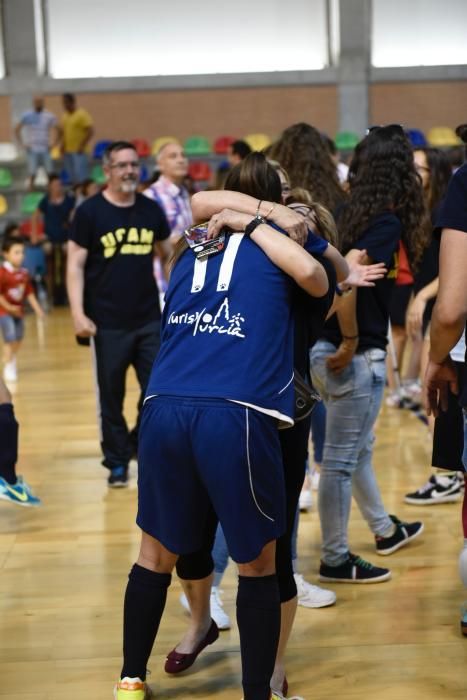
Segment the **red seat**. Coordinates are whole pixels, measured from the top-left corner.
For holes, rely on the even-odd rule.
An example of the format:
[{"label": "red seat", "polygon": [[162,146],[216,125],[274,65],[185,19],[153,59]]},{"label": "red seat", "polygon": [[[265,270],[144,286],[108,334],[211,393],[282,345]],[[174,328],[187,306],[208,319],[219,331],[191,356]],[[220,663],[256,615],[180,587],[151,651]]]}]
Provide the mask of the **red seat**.
[{"label": "red seat", "polygon": [[229,148],[237,139],[233,137],[229,136],[221,136],[215,141],[214,146],[214,152],[219,155],[225,155],[229,153]]},{"label": "red seat", "polygon": [[212,176],[212,170],[207,162],[198,161],[190,163],[188,173],[191,178],[195,181],[210,181]]},{"label": "red seat", "polygon": [[133,139],[131,142],[133,146],[134,146],[139,158],[144,158],[149,157],[151,153],[151,149],[149,144],[146,140],[142,139]]}]

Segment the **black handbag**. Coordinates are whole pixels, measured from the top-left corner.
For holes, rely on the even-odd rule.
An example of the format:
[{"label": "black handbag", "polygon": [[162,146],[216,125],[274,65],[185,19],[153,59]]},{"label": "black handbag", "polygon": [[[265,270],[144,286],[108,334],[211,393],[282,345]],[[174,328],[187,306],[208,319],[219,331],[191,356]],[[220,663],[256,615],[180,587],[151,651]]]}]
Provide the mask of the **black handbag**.
[{"label": "black handbag", "polygon": [[309,383],[309,385],[296,369],[294,369],[294,380],[295,402],[295,422],[298,422],[304,419],[311,414],[317,403],[321,401],[321,397]]}]

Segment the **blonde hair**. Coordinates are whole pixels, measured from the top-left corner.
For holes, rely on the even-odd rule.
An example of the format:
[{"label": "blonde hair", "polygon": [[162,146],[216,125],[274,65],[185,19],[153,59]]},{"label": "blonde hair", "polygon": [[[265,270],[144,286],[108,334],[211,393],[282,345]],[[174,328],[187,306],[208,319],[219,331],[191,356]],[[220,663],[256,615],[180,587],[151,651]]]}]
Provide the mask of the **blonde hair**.
[{"label": "blonde hair", "polygon": [[[302,213],[311,225],[310,227],[315,229],[317,233],[334,246],[338,248],[338,233],[334,218],[329,210],[322,205],[314,201],[309,191],[303,188],[297,187],[292,189],[287,199],[287,206],[291,206],[292,209],[297,209],[300,205],[303,209],[298,213]],[[308,213],[303,210],[307,209]]]}]

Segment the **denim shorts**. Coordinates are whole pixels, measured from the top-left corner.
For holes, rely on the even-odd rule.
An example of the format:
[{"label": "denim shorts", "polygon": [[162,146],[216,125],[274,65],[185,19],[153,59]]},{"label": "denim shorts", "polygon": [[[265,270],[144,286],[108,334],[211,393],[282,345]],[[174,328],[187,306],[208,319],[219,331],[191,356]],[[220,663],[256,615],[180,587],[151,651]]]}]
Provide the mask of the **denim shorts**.
[{"label": "denim shorts", "polygon": [[24,335],[24,319],[6,315],[0,316],[0,328],[2,333],[3,339],[5,343],[11,343],[21,341]]},{"label": "denim shorts", "polygon": [[28,168],[28,172],[30,176],[34,176],[37,172],[38,168],[42,165],[45,169],[48,174],[51,174],[53,170],[53,166],[51,157],[48,151],[38,152],[28,150],[26,154],[27,158]]}]

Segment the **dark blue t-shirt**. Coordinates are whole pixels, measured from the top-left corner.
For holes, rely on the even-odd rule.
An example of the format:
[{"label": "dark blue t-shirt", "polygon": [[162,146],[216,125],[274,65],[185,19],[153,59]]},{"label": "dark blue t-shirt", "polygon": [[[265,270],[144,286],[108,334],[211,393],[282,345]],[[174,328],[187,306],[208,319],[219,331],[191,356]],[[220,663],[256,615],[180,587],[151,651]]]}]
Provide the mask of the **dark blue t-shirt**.
[{"label": "dark blue t-shirt", "polygon": [[69,236],[69,225],[70,215],[75,206],[75,199],[72,195],[66,194],[62,202],[58,204],[50,201],[48,195],[44,196],[40,202],[38,207],[44,217],[44,227],[47,238],[53,243],[63,243],[67,241]]},{"label": "dark blue t-shirt", "polygon": [[[440,233],[442,229],[451,229],[467,233],[467,164],[464,164],[454,175],[451,179],[445,199],[436,222],[436,232]],[[467,382],[464,382],[464,388],[460,398],[460,402],[463,407],[467,407]],[[467,378],[467,353],[463,370]],[[466,328],[466,344],[467,342],[467,326]]]},{"label": "dark blue t-shirt", "polygon": [[[351,247],[357,249],[366,250],[373,263],[384,262],[389,271],[386,277],[377,281],[374,287],[362,288],[357,289],[357,319],[359,335],[358,353],[373,348],[385,349],[387,344],[387,336],[389,317],[389,307],[392,291],[397,274],[399,244],[402,231],[402,225],[398,217],[393,212],[385,212],[372,219],[360,238]],[[342,339],[336,313],[326,323],[322,337],[338,347]]]},{"label": "dark blue t-shirt", "polygon": [[294,415],[293,360],[293,322],[291,306],[291,280],[271,262],[259,246],[241,234],[233,234],[228,239],[224,251],[202,262],[197,260],[191,250],[185,251],[177,262],[171,274],[162,320],[161,347],[153,368],[145,396],[166,395],[220,398],[241,402],[292,420]]}]

